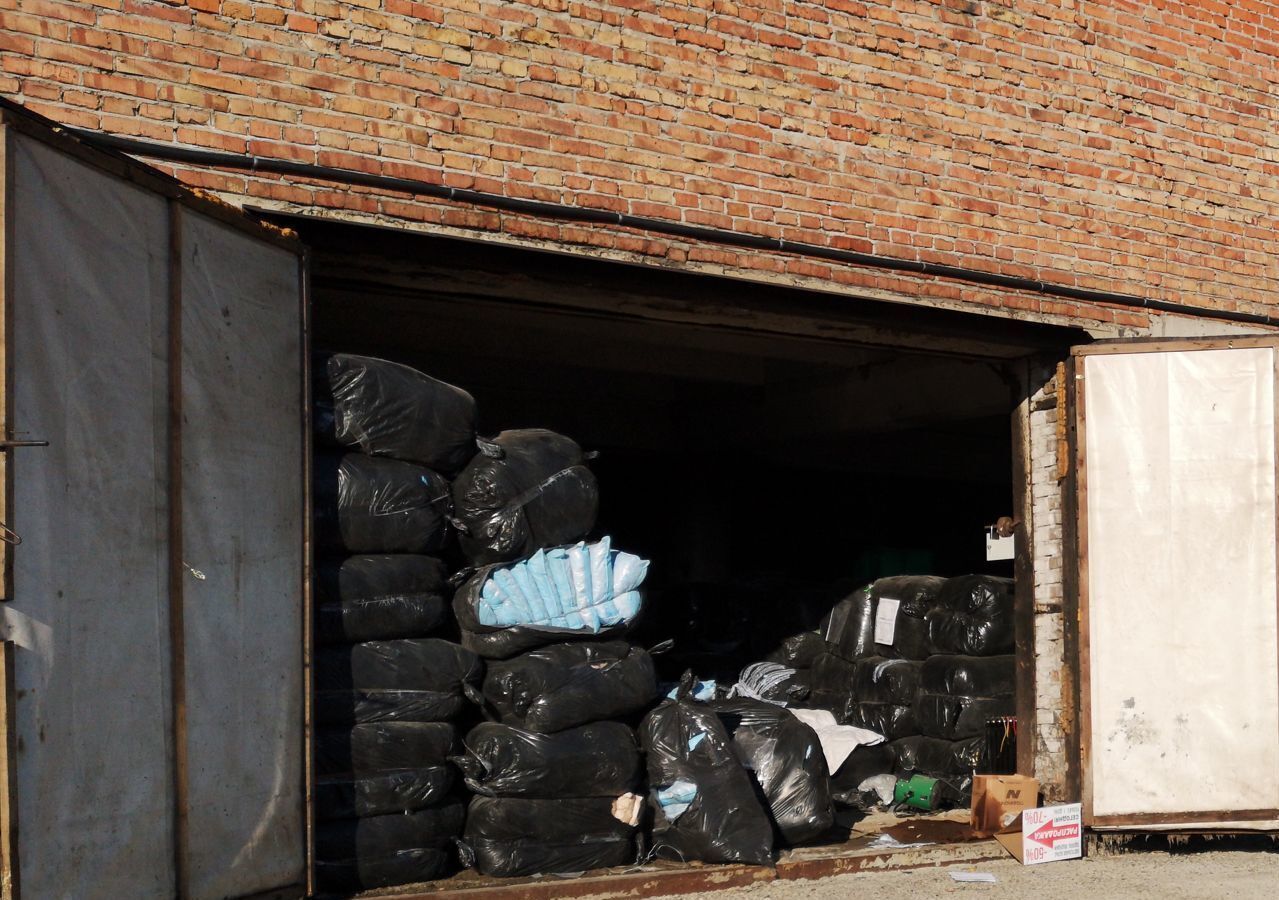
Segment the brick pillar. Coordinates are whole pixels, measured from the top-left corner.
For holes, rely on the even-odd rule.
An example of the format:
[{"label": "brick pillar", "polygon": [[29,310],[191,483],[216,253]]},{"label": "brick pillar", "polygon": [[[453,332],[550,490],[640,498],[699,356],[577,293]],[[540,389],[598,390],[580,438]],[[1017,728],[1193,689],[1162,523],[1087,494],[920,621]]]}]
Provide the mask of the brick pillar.
[{"label": "brick pillar", "polygon": [[1062,720],[1064,691],[1069,687],[1063,680],[1064,656],[1063,627],[1063,500],[1059,466],[1058,423],[1065,410],[1059,408],[1054,365],[1032,365],[1031,384],[1036,387],[1030,401],[1030,467],[1033,537],[1035,688],[1036,721],[1033,735],[1020,735],[1020,739],[1034,741],[1035,770],[1047,800],[1072,799],[1062,796],[1066,767],[1066,743]]}]

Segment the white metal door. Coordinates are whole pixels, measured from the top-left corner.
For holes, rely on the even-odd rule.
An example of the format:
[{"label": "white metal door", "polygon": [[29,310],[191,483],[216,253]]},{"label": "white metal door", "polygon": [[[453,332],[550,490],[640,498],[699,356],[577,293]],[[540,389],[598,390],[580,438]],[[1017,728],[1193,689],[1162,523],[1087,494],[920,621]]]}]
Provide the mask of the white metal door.
[{"label": "white metal door", "polygon": [[1080,568],[1081,705],[1085,813],[1092,826],[1161,826],[1272,822],[1279,812],[1279,597],[1276,558],[1276,338],[1238,338],[1155,342],[1110,342],[1075,349],[1078,523]]}]

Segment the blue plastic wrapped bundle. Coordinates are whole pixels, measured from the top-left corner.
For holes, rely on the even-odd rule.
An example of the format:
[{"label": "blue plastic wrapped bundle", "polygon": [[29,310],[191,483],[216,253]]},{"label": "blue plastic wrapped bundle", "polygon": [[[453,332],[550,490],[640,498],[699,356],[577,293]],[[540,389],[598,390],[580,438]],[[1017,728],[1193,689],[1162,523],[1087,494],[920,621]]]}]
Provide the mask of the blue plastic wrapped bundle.
[{"label": "blue plastic wrapped bundle", "polygon": [[639,590],[650,564],[637,556],[612,549],[609,537],[597,542],[537,551],[525,561],[484,567],[471,576],[454,596],[454,609],[463,633],[463,645],[484,657],[505,658],[536,647],[572,639],[614,637],[627,631],[641,611],[643,600]]}]

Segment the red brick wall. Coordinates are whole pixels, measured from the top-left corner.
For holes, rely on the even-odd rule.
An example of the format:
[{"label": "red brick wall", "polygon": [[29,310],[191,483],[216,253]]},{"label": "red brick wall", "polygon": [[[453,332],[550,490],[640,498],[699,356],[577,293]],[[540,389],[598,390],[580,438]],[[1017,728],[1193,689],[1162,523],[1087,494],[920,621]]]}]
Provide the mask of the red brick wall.
[{"label": "red brick wall", "polygon": [[[0,91],[59,121],[153,139],[410,176],[488,191],[560,201],[1218,307],[1255,309],[1279,297],[1279,2],[1014,0],[313,0],[0,0]],[[1034,310],[1139,324],[1131,313],[823,264],[782,255],[683,245],[624,230],[572,226],[325,185],[213,172],[184,172],[193,184],[234,194],[628,250],[668,259],[702,261]]]}]

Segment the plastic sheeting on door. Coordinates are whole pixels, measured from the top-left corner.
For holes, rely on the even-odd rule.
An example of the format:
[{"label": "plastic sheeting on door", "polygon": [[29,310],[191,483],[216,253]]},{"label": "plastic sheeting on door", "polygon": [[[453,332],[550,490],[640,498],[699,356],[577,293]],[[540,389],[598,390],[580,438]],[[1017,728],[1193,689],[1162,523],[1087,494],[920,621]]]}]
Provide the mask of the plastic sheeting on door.
[{"label": "plastic sheeting on door", "polygon": [[5,215],[12,218],[12,293],[5,297],[12,320],[10,421],[15,438],[49,440],[49,446],[11,453],[13,498],[9,524],[24,540],[12,549],[14,596],[3,606],[4,637],[15,642],[18,825],[21,890],[24,897],[170,897],[174,894],[167,585],[166,427],[167,201],[117,179],[108,178],[36,142],[14,136],[7,161],[14,169]]},{"label": "plastic sheeting on door", "polygon": [[1192,823],[1195,813],[1279,809],[1279,653],[1276,646],[1275,354],[1264,347],[1083,356],[1088,589],[1087,630],[1090,663],[1092,812],[1094,816],[1182,814]]},{"label": "plastic sheeting on door", "polygon": [[182,457],[183,561],[205,577],[186,576],[184,605],[190,848],[189,887],[192,897],[228,897],[298,882],[303,777],[299,725],[303,718],[301,580],[303,568],[301,533],[301,343],[297,255],[185,209],[181,213],[182,281]]},{"label": "plastic sheeting on door", "polygon": [[[15,496],[9,524],[25,539],[14,551],[14,593],[3,609],[3,636],[15,642],[19,872],[22,897],[171,897],[175,895],[175,743],[170,694],[168,401],[170,200],[6,128],[13,193],[5,203],[11,229],[12,292],[4,299],[12,319],[12,428],[16,437],[50,441],[48,447],[22,450],[9,473]],[[298,255],[178,204],[182,236],[182,508],[185,609],[186,789],[188,898],[234,897],[300,884],[305,880],[302,645],[303,499],[301,306]]]}]

